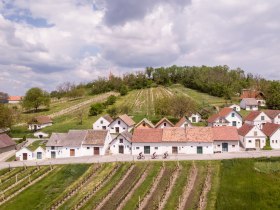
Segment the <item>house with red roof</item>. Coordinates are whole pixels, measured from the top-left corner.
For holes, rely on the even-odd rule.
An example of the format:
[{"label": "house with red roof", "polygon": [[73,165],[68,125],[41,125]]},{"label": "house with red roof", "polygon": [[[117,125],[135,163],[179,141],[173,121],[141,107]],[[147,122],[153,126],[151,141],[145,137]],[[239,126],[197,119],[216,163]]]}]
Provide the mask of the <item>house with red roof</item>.
[{"label": "house with red roof", "polygon": [[110,153],[113,154],[131,154],[132,143],[131,142],[132,134],[129,132],[126,131],[119,134],[114,138],[112,140],[109,145],[110,147]]},{"label": "house with red roof", "polygon": [[182,117],[175,125],[174,127],[182,127],[183,128],[188,127],[192,127],[192,125],[190,121],[186,117]]},{"label": "house with red roof", "polygon": [[23,97],[21,96],[9,96],[8,99],[8,103],[11,104],[16,104],[21,102]]},{"label": "house with red roof", "polygon": [[11,137],[10,137],[5,133],[0,133],[0,153],[3,153],[9,151],[14,150],[16,149],[16,145],[15,141],[13,141]]},{"label": "house with red roof", "polygon": [[174,124],[168,120],[168,119],[164,117],[164,118],[161,119],[155,126],[155,128],[161,128],[174,127]]},{"label": "house with red roof", "polygon": [[238,112],[231,108],[227,107],[226,107],[222,109],[217,113],[209,117],[207,121],[208,122],[208,126],[211,127],[229,126],[233,126],[239,128],[242,126],[242,117]]},{"label": "house with red roof", "polygon": [[145,118],[143,118],[140,122],[135,125],[135,128],[139,128],[144,129],[154,128],[155,127],[152,122]]},{"label": "house with red roof", "polygon": [[280,125],[278,124],[271,123],[267,123],[263,126],[262,130],[264,134],[268,137],[269,137],[270,143],[271,148],[276,149],[280,149]]},{"label": "house with red roof", "polygon": [[247,124],[254,125],[258,127],[260,129],[262,129],[262,126],[266,123],[271,123],[272,121],[268,115],[266,113],[262,111],[252,111],[244,118],[244,122]]},{"label": "house with red roof", "polygon": [[124,114],[119,116],[108,125],[109,130],[111,134],[114,133],[119,134],[117,133],[121,133],[125,131],[126,131],[130,132],[134,127],[135,123],[136,124],[128,115]]},{"label": "house with red roof", "polygon": [[240,97],[241,100],[247,98],[252,98],[256,100],[258,104],[258,106],[265,106],[266,104],[265,97],[263,93],[263,92],[252,89],[243,89],[241,94]]},{"label": "house with red roof", "polygon": [[109,127],[108,127],[111,122],[113,122],[113,119],[108,115],[104,115],[106,116],[102,116],[93,123],[93,129],[96,130],[109,130]]},{"label": "house with red roof", "polygon": [[276,124],[280,124],[280,110],[264,110],[264,113],[270,118],[272,123]]},{"label": "house with red roof", "polygon": [[258,128],[258,126],[245,123],[242,127],[238,129],[238,133],[240,137],[240,141],[242,145],[246,150],[255,149],[262,149],[266,144],[266,136],[263,131]]},{"label": "house with red roof", "polygon": [[198,113],[189,113],[187,116],[189,121],[192,123],[197,123],[201,121],[201,115]]},{"label": "house with red roof", "polygon": [[131,140],[132,144],[132,154],[137,156],[140,152],[144,155],[151,155],[154,153],[161,155],[167,152],[174,155],[179,154],[212,154],[215,152],[235,152],[239,151],[239,136],[237,130],[237,128],[233,127],[185,127],[186,128],[178,127],[168,127],[170,128],[158,129],[135,129]]},{"label": "house with red roof", "polygon": [[49,126],[52,126],[53,122],[51,118],[48,116],[39,116],[32,118],[32,119],[28,124],[28,126],[29,130],[33,130],[36,131]]}]

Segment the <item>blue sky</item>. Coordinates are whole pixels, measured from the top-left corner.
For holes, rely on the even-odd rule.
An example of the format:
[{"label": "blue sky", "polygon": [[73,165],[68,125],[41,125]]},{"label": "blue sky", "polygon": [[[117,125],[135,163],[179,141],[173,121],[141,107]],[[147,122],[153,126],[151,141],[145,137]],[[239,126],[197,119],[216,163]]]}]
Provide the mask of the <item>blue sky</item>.
[{"label": "blue sky", "polygon": [[7,92],[11,95],[22,95],[30,87],[40,87],[48,91],[53,90],[60,84],[66,81],[79,83],[92,80],[102,76],[107,76],[111,70],[116,75],[143,69],[147,66],[154,67],[176,65],[227,65],[233,68],[240,67],[246,71],[271,79],[280,80],[279,64],[280,46],[280,1],[276,0],[265,1],[261,0],[159,0],[128,0],[39,0],[0,0],[0,91]]}]

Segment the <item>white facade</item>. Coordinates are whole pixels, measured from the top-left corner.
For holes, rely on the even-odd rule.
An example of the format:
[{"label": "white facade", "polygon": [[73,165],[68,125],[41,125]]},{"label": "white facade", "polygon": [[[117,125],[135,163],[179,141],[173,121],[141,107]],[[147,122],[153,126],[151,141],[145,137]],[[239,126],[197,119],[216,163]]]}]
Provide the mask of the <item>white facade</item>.
[{"label": "white facade", "polygon": [[272,123],[276,124],[280,124],[280,114],[278,114],[275,118],[271,119],[272,121]]},{"label": "white facade", "polygon": [[213,154],[213,143],[211,142],[207,143],[203,142],[199,143],[200,142],[190,142],[192,143],[186,142],[181,142],[183,143],[176,142],[170,143],[172,142],[163,142],[159,143],[132,143],[132,155],[138,155],[141,151],[143,155],[151,156],[154,152],[158,155],[163,155],[167,151],[169,155],[184,154]]},{"label": "white facade", "polygon": [[132,146],[131,142],[129,141],[121,135],[118,135],[115,139],[114,138],[110,144],[110,152],[113,154],[131,154],[131,150]]},{"label": "white facade", "polygon": [[211,124],[209,121],[208,126],[211,127],[215,127],[224,126],[228,126],[231,124],[224,118],[220,118],[222,117],[218,118],[215,122],[211,122]]},{"label": "white facade", "polygon": [[118,118],[115,120],[109,125],[110,133],[121,133],[125,131],[126,131],[130,132],[133,128],[133,126],[128,126],[124,121],[119,118]]},{"label": "white facade", "polygon": [[271,148],[276,149],[280,149],[280,128],[278,128],[270,137],[270,144]]},{"label": "white facade", "polygon": [[240,112],[241,109],[239,105],[235,104],[234,104],[230,106],[229,107],[238,112]]},{"label": "white facade", "polygon": [[54,146],[50,147],[46,147],[46,158],[62,158],[75,157],[79,157],[83,156],[83,149],[82,151],[81,146],[77,147],[61,147]]},{"label": "white facade", "polygon": [[104,118],[105,117],[101,117],[95,122],[94,122],[93,126],[93,130],[109,130],[108,127],[108,125],[111,123]]},{"label": "white facade", "polygon": [[40,132],[35,132],[34,135],[35,137],[40,138],[46,138],[50,136],[48,135],[50,134],[46,133],[39,131]]},{"label": "white facade", "polygon": [[244,136],[240,136],[241,138],[241,142],[245,149],[259,149],[263,148],[266,144],[266,135],[256,126],[255,126],[243,137]]},{"label": "white facade", "polygon": [[197,113],[193,114],[189,116],[188,117],[189,121],[192,123],[197,123],[201,121],[201,115]]},{"label": "white facade", "polygon": [[257,111],[258,109],[258,105],[250,105],[246,104],[246,102],[243,98],[240,103],[240,107],[245,110],[252,111]]},{"label": "white facade", "polygon": [[214,153],[218,153],[231,152],[238,152],[239,150],[239,141],[214,141]]},{"label": "white facade", "polygon": [[260,107],[261,106],[263,107],[266,106],[266,101],[262,99],[256,99]]},{"label": "white facade", "polygon": [[266,123],[271,123],[272,121],[264,112],[260,112],[260,114],[252,121],[245,120],[245,123],[248,124],[257,126],[260,129],[262,129],[262,125]]},{"label": "white facade", "polygon": [[33,152],[33,159],[39,160],[47,158],[46,157],[46,153],[44,149],[40,146],[35,150]]},{"label": "white facade", "polygon": [[33,152],[27,148],[25,147],[22,148],[18,151],[16,153],[16,159],[21,160],[19,161],[28,160],[33,160]]},{"label": "white facade", "polygon": [[37,130],[50,126],[52,126],[52,123],[47,123],[45,124],[29,124],[29,128],[27,129],[32,130]]},{"label": "white facade", "polygon": [[208,123],[208,126],[214,127],[221,126],[233,126],[239,128],[242,126],[242,118],[239,113],[233,110],[228,114],[228,115],[223,118],[224,117],[219,117],[214,121],[216,122]]}]

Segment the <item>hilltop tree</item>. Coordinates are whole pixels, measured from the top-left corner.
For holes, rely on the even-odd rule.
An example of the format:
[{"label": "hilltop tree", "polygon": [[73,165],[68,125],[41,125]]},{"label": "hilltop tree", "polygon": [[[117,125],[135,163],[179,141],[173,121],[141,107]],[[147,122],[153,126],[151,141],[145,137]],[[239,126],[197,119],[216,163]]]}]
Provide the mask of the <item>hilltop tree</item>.
[{"label": "hilltop tree", "polygon": [[276,81],[273,81],[270,86],[270,87],[267,92],[267,96],[266,103],[268,108],[273,109],[280,109],[280,82]]},{"label": "hilltop tree", "polygon": [[40,106],[44,106],[49,107],[50,103],[50,97],[48,93],[39,88],[35,87],[30,89],[26,92],[26,93],[22,102],[23,107],[28,110],[33,109],[35,109],[35,111],[38,111],[38,109]]}]

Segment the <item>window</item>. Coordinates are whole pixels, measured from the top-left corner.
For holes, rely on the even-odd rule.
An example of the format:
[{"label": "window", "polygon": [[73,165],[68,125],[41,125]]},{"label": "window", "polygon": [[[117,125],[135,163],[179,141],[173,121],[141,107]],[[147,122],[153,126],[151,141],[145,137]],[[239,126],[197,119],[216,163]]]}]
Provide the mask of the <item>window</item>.
[{"label": "window", "polygon": [[100,123],[103,124],[103,120],[102,119]]},{"label": "window", "polygon": [[51,146],[51,150],[55,150],[55,147],[53,146]]},{"label": "window", "polygon": [[166,126],[166,123],[164,123],[164,126]]},{"label": "window", "polygon": [[264,120],[264,116],[261,116],[261,120]]},{"label": "window", "polygon": [[231,113],[231,117],[235,117],[235,113]]},{"label": "window", "polygon": [[139,150],[139,147],[136,147],[137,150]]},{"label": "window", "polygon": [[144,146],[144,154],[150,154],[150,146]]},{"label": "window", "polygon": [[280,119],[280,115],[278,115],[278,119]]},{"label": "window", "polygon": [[232,126],[236,126],[237,125],[236,121],[233,121],[232,124]]},{"label": "window", "polygon": [[121,139],[120,138],[119,143],[123,143],[123,139]]},{"label": "window", "polygon": [[275,143],[278,143],[278,140],[275,140]]},{"label": "window", "polygon": [[247,141],[250,143],[252,143],[252,141],[250,140]]},{"label": "window", "polygon": [[220,147],[220,145],[217,146]]},{"label": "window", "polygon": [[143,127],[147,126],[146,125],[145,121],[144,123],[143,121]]},{"label": "window", "polygon": [[91,149],[89,148],[91,147],[87,147],[87,150]]},{"label": "window", "polygon": [[257,136],[257,131],[254,131],[254,136]]},{"label": "window", "polygon": [[272,140],[272,143],[274,143],[274,140]]},{"label": "window", "polygon": [[235,146],[236,145],[232,145],[233,149]]},{"label": "window", "polygon": [[153,148],[156,150],[158,150],[158,147]]},{"label": "window", "polygon": [[118,125],[119,124],[122,122],[118,121]]}]

